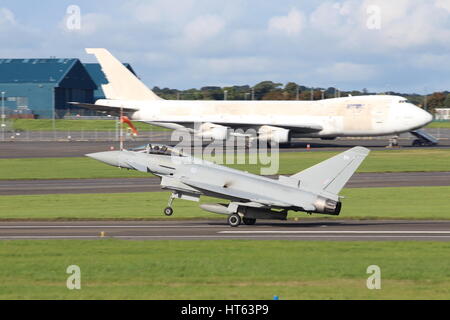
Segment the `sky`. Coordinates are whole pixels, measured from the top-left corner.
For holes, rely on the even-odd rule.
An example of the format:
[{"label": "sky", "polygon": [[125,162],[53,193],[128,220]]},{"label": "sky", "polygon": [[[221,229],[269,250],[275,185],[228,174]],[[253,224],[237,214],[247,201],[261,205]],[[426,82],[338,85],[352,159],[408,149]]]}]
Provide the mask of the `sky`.
[{"label": "sky", "polygon": [[450,0],[347,0],[343,1],[289,0],[276,1],[236,0],[223,1],[207,0],[102,0],[90,1],[42,0],[38,2],[21,0],[0,0],[0,58],[79,58],[84,62],[95,62],[95,58],[85,53],[84,47],[105,47],[122,61],[130,63],[143,81],[151,87],[186,89],[207,86],[253,85],[261,81],[268,80],[285,84],[292,81],[306,86],[323,87],[337,87],[344,90],[367,88],[371,92],[395,91],[405,93],[423,93],[450,90]]}]

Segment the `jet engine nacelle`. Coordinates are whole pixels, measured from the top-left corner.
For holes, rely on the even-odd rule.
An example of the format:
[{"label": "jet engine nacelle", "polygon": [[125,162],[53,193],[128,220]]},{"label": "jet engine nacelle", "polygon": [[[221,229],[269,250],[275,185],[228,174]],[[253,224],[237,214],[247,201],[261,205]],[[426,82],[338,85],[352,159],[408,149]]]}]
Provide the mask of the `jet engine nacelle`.
[{"label": "jet engine nacelle", "polygon": [[316,201],[315,200],[314,205],[316,209],[316,213],[331,215],[335,215],[337,216],[339,215],[341,210],[342,204],[340,201],[336,201],[322,197],[318,197]]},{"label": "jet engine nacelle", "polygon": [[196,131],[195,135],[204,139],[225,140],[227,140],[229,136],[229,128],[224,126],[214,124],[210,123],[205,123],[200,126],[200,128]]},{"label": "jet engine nacelle", "polygon": [[261,126],[258,131],[258,139],[263,140],[272,141],[281,144],[290,142],[291,138],[291,135],[290,130],[282,128],[274,127],[264,125],[266,126]]}]

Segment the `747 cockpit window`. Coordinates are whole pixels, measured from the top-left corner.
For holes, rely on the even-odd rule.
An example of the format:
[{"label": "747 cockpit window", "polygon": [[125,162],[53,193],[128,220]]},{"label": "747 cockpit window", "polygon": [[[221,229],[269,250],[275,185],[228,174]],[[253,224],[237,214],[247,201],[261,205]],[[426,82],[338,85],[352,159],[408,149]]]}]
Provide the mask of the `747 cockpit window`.
[{"label": "747 cockpit window", "polygon": [[400,100],[399,103],[412,103],[408,100]]}]

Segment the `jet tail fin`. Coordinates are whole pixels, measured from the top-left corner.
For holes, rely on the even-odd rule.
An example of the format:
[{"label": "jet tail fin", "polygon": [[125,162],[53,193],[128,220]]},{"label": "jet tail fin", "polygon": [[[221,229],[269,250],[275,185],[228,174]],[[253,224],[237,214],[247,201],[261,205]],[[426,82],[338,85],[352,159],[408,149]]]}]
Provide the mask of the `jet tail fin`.
[{"label": "jet tail fin", "polygon": [[129,70],[111,54],[108,50],[101,48],[87,48],[86,53],[95,55],[109,83],[102,85],[105,95],[107,99],[122,100],[157,100],[161,99],[143,83]]},{"label": "jet tail fin", "polygon": [[299,181],[299,186],[318,191],[324,191],[331,194],[338,195],[341,190],[345,185],[369,153],[369,149],[362,147],[355,147],[349,150],[348,150],[322,162],[296,174],[288,178]]}]

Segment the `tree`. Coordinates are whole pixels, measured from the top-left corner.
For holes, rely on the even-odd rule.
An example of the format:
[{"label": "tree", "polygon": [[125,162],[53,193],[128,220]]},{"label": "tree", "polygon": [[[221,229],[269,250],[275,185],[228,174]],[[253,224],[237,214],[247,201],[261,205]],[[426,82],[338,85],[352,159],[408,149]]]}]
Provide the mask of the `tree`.
[{"label": "tree", "polygon": [[450,108],[450,94],[447,94],[447,95],[444,101],[444,105],[446,108]]},{"label": "tree", "polygon": [[427,102],[427,107],[428,111],[434,112],[434,109],[437,108],[442,108],[444,105],[444,101],[446,100],[446,96],[444,93],[440,92],[436,92],[429,96],[428,95]]},{"label": "tree", "polygon": [[262,100],[289,100],[289,94],[286,92],[281,91],[283,90],[275,90],[277,91],[273,91],[269,92],[262,97]]},{"label": "tree", "polygon": [[288,82],[284,88],[285,93],[287,94],[287,98],[293,100],[295,100],[297,97],[297,91],[300,95],[300,89],[299,85],[294,82]]},{"label": "tree", "polygon": [[271,81],[263,81],[254,86],[255,98],[256,100],[261,99],[269,92],[272,91],[274,91],[281,88],[280,87],[283,85],[280,83],[275,83]]}]

